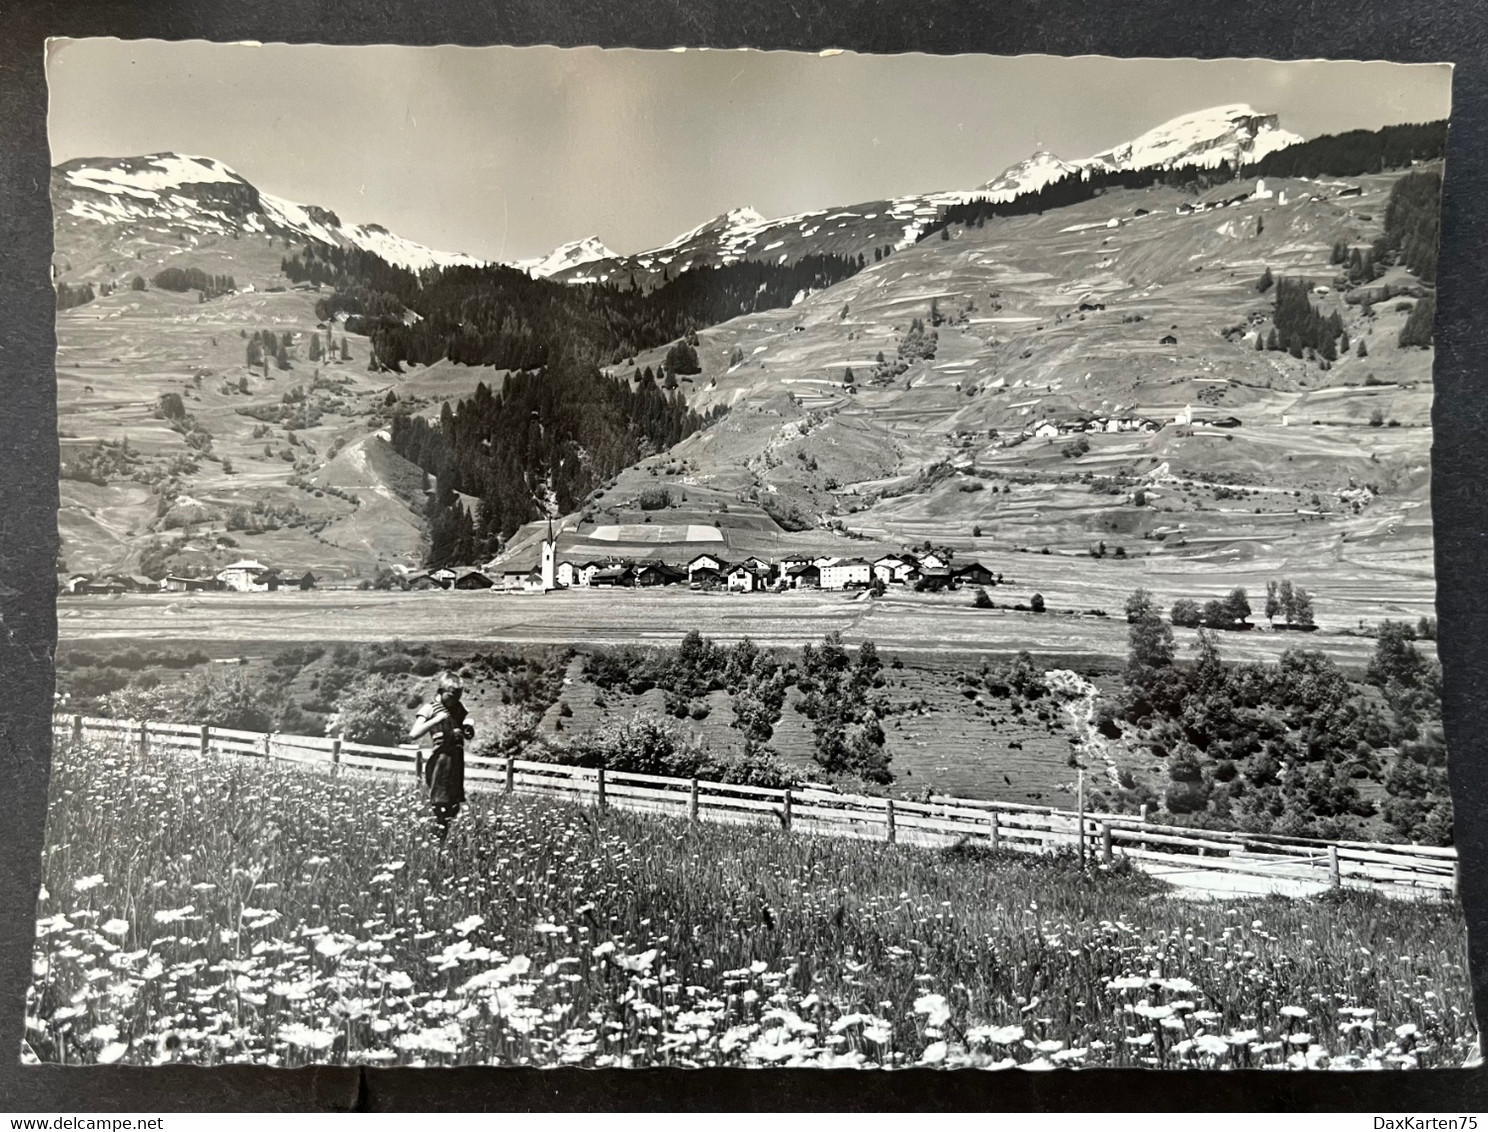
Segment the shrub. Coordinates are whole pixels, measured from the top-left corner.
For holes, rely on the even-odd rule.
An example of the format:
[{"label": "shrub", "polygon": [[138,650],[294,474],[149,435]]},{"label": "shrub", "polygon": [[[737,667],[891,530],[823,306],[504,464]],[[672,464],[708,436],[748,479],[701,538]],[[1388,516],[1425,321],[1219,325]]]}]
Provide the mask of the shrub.
[{"label": "shrub", "polygon": [[271,730],[279,704],[275,694],[259,686],[242,673],[219,674],[212,671],[198,674],[182,688],[175,699],[173,714],[183,721],[233,729],[266,732]]},{"label": "shrub", "polygon": [[408,726],[401,703],[402,695],[390,679],[382,676],[364,680],[342,696],[336,706],[336,726],[350,741],[381,745],[393,745],[403,740],[407,734]]},{"label": "shrub", "polygon": [[1174,625],[1193,628],[1198,626],[1202,623],[1203,617],[1202,611],[1197,602],[1191,599],[1184,598],[1175,602],[1171,612],[1171,620]]}]

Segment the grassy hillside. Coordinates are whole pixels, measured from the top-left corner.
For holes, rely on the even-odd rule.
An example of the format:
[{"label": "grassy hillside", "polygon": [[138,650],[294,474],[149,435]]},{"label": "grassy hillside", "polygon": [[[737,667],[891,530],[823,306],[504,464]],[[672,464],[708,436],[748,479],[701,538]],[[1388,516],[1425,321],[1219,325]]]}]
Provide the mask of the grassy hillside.
[{"label": "grassy hillside", "polygon": [[[1379,233],[1394,174],[1361,178],[1362,196],[1331,199],[1340,182],[1268,181],[1273,198],[1180,215],[1196,198],[1171,189],[1123,191],[1047,214],[950,229],[784,311],[738,319],[700,333],[703,372],[684,385],[698,405],[731,404],[730,418],[622,477],[599,503],[635,496],[655,472],[679,467],[693,507],[711,496],[767,499],[890,545],[945,539],[969,552],[1039,550],[1083,556],[1103,541],[1161,573],[1174,558],[1191,574],[1323,571],[1334,587],[1376,578],[1431,601],[1429,546],[1430,351],[1395,344],[1415,299],[1405,297],[1365,307],[1337,289],[1329,256],[1335,241],[1366,244]],[[1311,298],[1322,313],[1340,312],[1352,351],[1330,366],[1254,347],[1271,326],[1272,297],[1255,287],[1267,267],[1277,277],[1298,275],[1329,290]],[[1089,435],[1087,451],[1067,455],[1068,437],[1018,439],[1039,419],[1072,416],[1148,418],[1157,431]],[[937,334],[934,357],[907,358],[904,373],[890,373],[916,318]],[[1173,424],[1179,419],[1239,417],[1237,429]],[[1370,286],[1412,285],[1402,268]]]}]

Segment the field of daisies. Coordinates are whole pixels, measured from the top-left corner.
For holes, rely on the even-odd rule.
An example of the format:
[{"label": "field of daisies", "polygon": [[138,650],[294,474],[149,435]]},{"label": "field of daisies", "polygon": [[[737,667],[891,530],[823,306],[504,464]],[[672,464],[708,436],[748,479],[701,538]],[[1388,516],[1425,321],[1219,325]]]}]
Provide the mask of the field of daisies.
[{"label": "field of daisies", "polygon": [[66,1063],[676,1066],[1394,1069],[1472,1064],[1478,1059],[1462,915],[1455,902],[1403,903],[1361,894],[1320,901],[1197,902],[1172,898],[1138,873],[1082,873],[1068,860],[793,837],[776,828],[699,825],[522,797],[475,796],[440,848],[410,782],[328,774],[246,758],[135,752],[59,743],[55,756],[24,1058]]}]

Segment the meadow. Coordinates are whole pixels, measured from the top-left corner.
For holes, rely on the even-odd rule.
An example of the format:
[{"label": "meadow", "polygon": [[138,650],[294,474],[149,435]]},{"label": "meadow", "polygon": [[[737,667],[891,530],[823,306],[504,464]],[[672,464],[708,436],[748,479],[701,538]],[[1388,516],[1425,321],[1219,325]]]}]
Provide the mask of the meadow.
[{"label": "meadow", "polygon": [[[370,642],[396,639],[491,644],[626,645],[672,644],[688,627],[726,643],[748,636],[762,646],[800,646],[838,630],[850,645],[872,638],[881,650],[906,654],[1010,656],[1025,649],[1052,665],[1081,667],[1124,663],[1128,644],[1123,602],[1144,577],[1134,571],[1098,594],[1045,588],[1049,612],[1039,615],[1006,608],[1027,600],[1036,586],[994,587],[995,610],[972,608],[973,594],[964,590],[945,594],[892,593],[881,600],[828,591],[744,595],[667,589],[573,589],[543,596],[480,591],[384,592],[347,590],[125,595],[115,598],[61,598],[57,604],[60,641],[126,641],[132,644],[216,640],[239,642],[242,652],[283,641]],[[1225,634],[1226,659],[1274,661],[1284,650],[1300,645],[1325,652],[1343,667],[1362,670],[1375,646],[1371,638],[1329,629],[1306,635],[1266,631],[1263,617],[1256,631]],[[1165,607],[1182,594],[1221,596],[1229,590],[1228,579],[1180,591],[1170,588],[1155,590]],[[1068,571],[1092,573],[1092,559],[1066,561]],[[1196,639],[1190,629],[1174,633],[1182,650]],[[1085,614],[1097,600],[1108,616]],[[1252,602],[1263,600],[1264,586],[1252,592]],[[1424,652],[1435,653],[1432,642],[1422,642]]]},{"label": "meadow", "polygon": [[1403,904],[1356,893],[1303,903],[1277,898],[1201,904],[1175,899],[1152,880],[1120,869],[1082,874],[1070,860],[996,855],[973,846],[941,851],[790,836],[776,827],[705,826],[519,797],[475,796],[440,848],[409,784],[349,774],[340,777],[238,757],[190,756],[58,743],[54,761],[26,1040],[40,1061],[100,1063],[672,1066],[1374,1068],[1462,1066],[1478,1059],[1462,915],[1455,902]]}]

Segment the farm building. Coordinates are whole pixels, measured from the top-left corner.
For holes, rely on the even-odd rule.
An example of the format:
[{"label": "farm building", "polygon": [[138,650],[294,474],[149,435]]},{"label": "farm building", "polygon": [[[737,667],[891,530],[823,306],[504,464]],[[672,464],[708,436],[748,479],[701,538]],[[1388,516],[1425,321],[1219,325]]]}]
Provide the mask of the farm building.
[{"label": "farm building", "polygon": [[1159,340],[1159,345],[1177,345],[1178,341],[1177,337],[1170,333],[1162,336]]},{"label": "farm building", "polygon": [[973,560],[958,565],[952,572],[957,584],[983,586],[996,584],[996,574],[979,562]]},{"label": "farm building", "polygon": [[176,575],[168,575],[161,583],[161,588],[168,592],[200,592],[222,588],[216,578],[207,578]]},{"label": "farm building", "polygon": [[439,581],[427,573],[420,573],[409,576],[406,580],[406,587],[411,590],[422,591],[446,588]]},{"label": "farm building", "polygon": [[687,576],[685,572],[664,562],[659,561],[643,563],[637,566],[634,572],[634,585],[644,587],[674,585],[683,581]]},{"label": "farm building", "polygon": [[631,587],[634,583],[634,576],[632,568],[628,565],[620,564],[606,567],[596,570],[592,576],[590,584],[595,587],[613,588],[618,587]]},{"label": "farm building", "polygon": [[463,568],[455,572],[452,588],[459,590],[491,589],[495,583],[492,578],[477,568]]},{"label": "farm building", "polygon": [[115,577],[100,575],[86,577],[76,583],[70,592],[82,595],[106,596],[124,592],[124,587]]},{"label": "farm building", "polygon": [[936,568],[922,568],[915,583],[916,590],[933,591],[955,588],[957,580],[955,575],[948,569],[941,566]]}]

